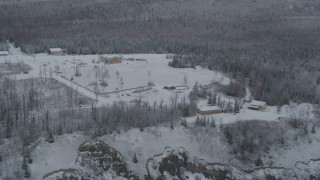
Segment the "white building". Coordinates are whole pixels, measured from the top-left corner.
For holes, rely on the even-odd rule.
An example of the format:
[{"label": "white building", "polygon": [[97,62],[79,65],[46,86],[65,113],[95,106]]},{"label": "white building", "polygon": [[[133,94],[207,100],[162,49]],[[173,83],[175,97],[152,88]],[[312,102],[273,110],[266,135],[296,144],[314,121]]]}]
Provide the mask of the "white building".
[{"label": "white building", "polygon": [[197,112],[202,115],[204,115],[217,114],[222,112],[222,109],[217,106],[202,106],[197,108]]},{"label": "white building", "polygon": [[7,51],[0,51],[0,56],[8,56],[9,54],[9,52]]},{"label": "white building", "polygon": [[60,48],[50,48],[49,51],[50,55],[63,55],[63,50]]},{"label": "white building", "polygon": [[254,100],[253,99],[250,103],[250,104],[248,108],[254,110],[261,111],[266,110],[267,106],[266,102]]}]

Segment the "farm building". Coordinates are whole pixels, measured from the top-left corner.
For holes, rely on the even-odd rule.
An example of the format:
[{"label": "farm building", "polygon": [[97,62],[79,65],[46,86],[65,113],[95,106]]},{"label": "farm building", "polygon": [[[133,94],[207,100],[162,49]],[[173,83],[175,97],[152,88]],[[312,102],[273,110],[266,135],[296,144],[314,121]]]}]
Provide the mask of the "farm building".
[{"label": "farm building", "polygon": [[146,61],[146,59],[144,58],[137,58],[134,60],[139,61]]},{"label": "farm building", "polygon": [[8,56],[9,55],[8,51],[0,51],[0,56]]},{"label": "farm building", "polygon": [[177,88],[174,86],[164,86],[163,90],[164,89],[169,90],[175,90]]},{"label": "farm building", "polygon": [[248,108],[253,110],[262,111],[267,109],[267,105],[266,102],[260,101],[252,100]]},{"label": "farm building", "polygon": [[113,64],[122,63],[122,57],[116,56],[110,58],[102,56],[99,57],[100,61],[110,64]]},{"label": "farm building", "polygon": [[52,55],[63,55],[63,50],[60,48],[50,48],[49,50],[49,54]]},{"label": "farm building", "polygon": [[107,63],[109,64],[113,64],[122,63],[122,57],[116,56],[109,58],[108,59]]},{"label": "farm building", "polygon": [[197,112],[202,115],[206,115],[217,114],[222,112],[222,109],[216,106],[203,106],[198,108],[197,107]]},{"label": "farm building", "polygon": [[135,61],[135,58],[129,58],[125,59],[128,61]]}]

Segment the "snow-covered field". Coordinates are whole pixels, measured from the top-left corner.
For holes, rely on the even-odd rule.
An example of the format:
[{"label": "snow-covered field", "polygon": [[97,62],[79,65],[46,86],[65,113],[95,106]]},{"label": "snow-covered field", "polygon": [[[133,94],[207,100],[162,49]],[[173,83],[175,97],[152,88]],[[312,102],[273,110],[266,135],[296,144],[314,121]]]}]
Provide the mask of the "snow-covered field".
[{"label": "snow-covered field", "polygon": [[87,140],[89,138],[80,134],[72,134],[70,135],[64,135],[57,138],[54,143],[48,143],[44,141],[35,147],[35,148],[31,154],[34,162],[30,166],[32,175],[32,179],[41,179],[46,174],[50,172],[55,171],[60,169],[75,168],[75,161],[77,157],[78,146]]},{"label": "snow-covered field", "polygon": [[[167,59],[165,54],[132,54],[120,55],[125,59],[132,58],[136,58],[146,59],[146,61],[129,61],[125,60],[119,64],[107,64],[98,61],[99,55],[73,55],[55,56],[42,53],[31,56],[23,54],[20,50],[12,45],[10,51],[10,55],[5,57],[0,57],[0,63],[10,62],[13,63],[22,62],[30,66],[33,69],[27,74],[20,74],[12,76],[12,78],[19,79],[23,79],[35,77],[40,77],[47,78],[51,77],[68,86],[93,99],[97,99],[101,104],[110,103],[121,100],[128,102],[140,98],[151,103],[162,100],[167,103],[175,92],[181,96],[187,96],[195,82],[203,85],[208,84],[213,81],[217,81],[223,84],[228,84],[230,80],[219,72],[209,70],[198,67],[195,69],[189,68],[181,69],[171,68],[168,64],[171,59]],[[133,90],[127,91],[120,93],[109,93],[115,91],[147,86],[148,82],[152,82],[154,85],[151,90],[146,90],[141,93],[133,92]],[[162,89],[166,86],[183,86],[186,85],[190,88],[178,88],[172,91]],[[104,89],[101,85],[101,81],[106,81],[108,85]],[[80,76],[75,76],[77,67],[79,71]],[[107,93],[103,95],[96,95],[96,93]],[[107,55],[111,57],[118,55]],[[187,77],[187,81],[183,80]]]}]

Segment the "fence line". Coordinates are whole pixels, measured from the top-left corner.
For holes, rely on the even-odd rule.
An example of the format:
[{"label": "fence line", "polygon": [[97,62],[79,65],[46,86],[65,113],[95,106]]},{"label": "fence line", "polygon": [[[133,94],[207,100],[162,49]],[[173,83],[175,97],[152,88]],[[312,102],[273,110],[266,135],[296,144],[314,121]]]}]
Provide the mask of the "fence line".
[{"label": "fence line", "polygon": [[148,86],[149,85],[145,86],[142,86],[131,88],[120,90],[110,91],[108,92],[98,93],[90,89],[85,86],[78,83],[69,79],[62,75],[59,77],[61,77],[66,80],[77,85],[82,87],[83,88],[84,88],[89,91],[95,93],[97,95],[104,95],[113,94],[117,93],[122,92],[133,90],[143,89],[145,88],[149,88],[146,90],[150,90],[152,88],[150,87],[155,85]]}]

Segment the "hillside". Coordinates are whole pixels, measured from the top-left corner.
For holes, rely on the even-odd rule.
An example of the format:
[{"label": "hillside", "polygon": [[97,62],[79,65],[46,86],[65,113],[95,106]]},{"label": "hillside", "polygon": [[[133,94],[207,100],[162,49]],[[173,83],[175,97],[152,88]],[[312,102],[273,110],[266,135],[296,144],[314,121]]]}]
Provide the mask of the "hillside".
[{"label": "hillside", "polygon": [[0,179],[61,180],[208,180],[276,180],[281,179],[306,180],[320,180],[320,0],[0,0]]}]

